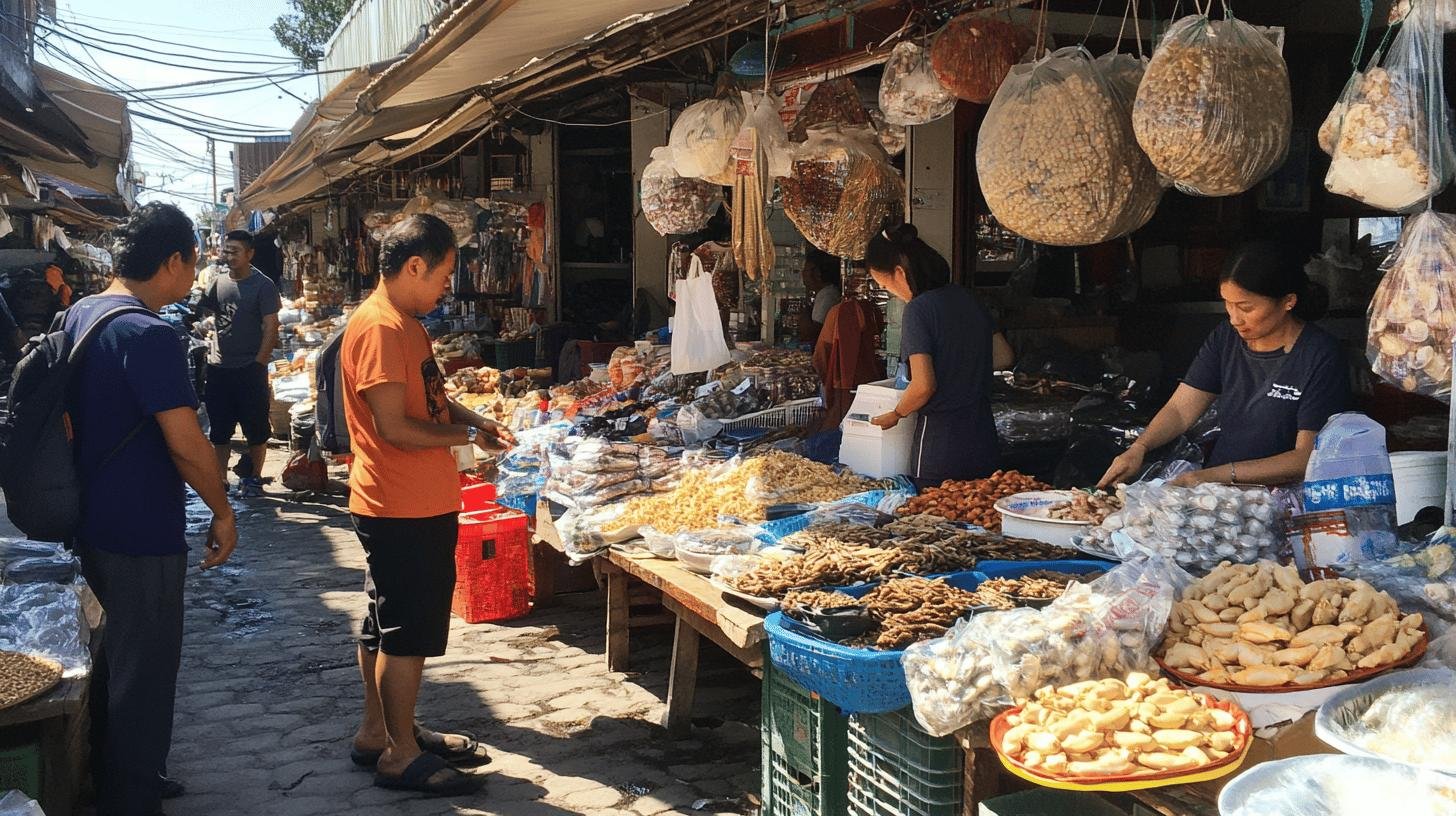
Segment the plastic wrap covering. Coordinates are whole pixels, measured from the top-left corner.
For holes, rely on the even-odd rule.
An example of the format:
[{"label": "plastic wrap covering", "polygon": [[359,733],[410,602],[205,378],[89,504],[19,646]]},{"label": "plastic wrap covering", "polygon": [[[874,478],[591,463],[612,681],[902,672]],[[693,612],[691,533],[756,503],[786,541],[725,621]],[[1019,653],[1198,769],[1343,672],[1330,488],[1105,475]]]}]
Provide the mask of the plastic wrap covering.
[{"label": "plastic wrap covering", "polygon": [[[751,175],[745,162],[753,162],[761,175],[771,178],[787,177],[791,169],[792,146],[779,111],[782,105],[782,99],[773,93],[751,92],[742,92],[741,95],[747,115],[732,147],[736,163],[736,172],[741,175]],[[745,138],[750,132],[756,133],[758,141],[757,148],[762,151],[762,156],[753,154]]]},{"label": "plastic wrap covering", "polygon": [[888,122],[879,108],[872,108],[868,111],[871,123],[875,131],[878,143],[888,156],[896,156],[904,152],[908,144],[908,127]]},{"label": "plastic wrap covering", "polygon": [[65,678],[84,676],[90,670],[89,635],[78,594],[83,584],[77,583],[70,585],[48,584],[13,584],[0,586],[0,649],[52,658],[63,665]]},{"label": "plastic wrap covering", "polygon": [[1012,66],[1026,57],[1036,43],[1036,36],[1030,29],[999,19],[973,14],[965,14],[951,20],[932,43],[931,54],[933,71],[943,86],[958,97],[974,103],[985,104],[991,101]]},{"label": "plastic wrap covering", "polygon": [[39,803],[18,790],[11,790],[0,796],[0,816],[46,816]]},{"label": "plastic wrap covering", "polygon": [[916,43],[907,40],[896,44],[885,64],[878,95],[878,104],[884,118],[889,123],[903,125],[917,125],[929,123],[950,114],[955,108],[957,97],[940,82],[933,69],[929,50]]},{"label": "plastic wrap covering", "polygon": [[677,484],[680,463],[668,457],[665,449],[593,438],[580,442],[566,458],[556,445],[552,447],[551,474],[545,485],[549,497],[560,504],[582,510],[621,500],[634,495],[669,490]]},{"label": "plastic wrap covering", "polygon": [[852,79],[845,77],[820,82],[814,89],[807,103],[797,116],[789,133],[789,140],[796,143],[805,141],[812,130],[826,128],[867,128],[871,123]]},{"label": "plastic wrap covering", "polygon": [[1003,226],[1035,242],[1061,246],[1080,246],[1108,241],[1142,225],[1134,219],[1150,217],[1163,190],[1151,163],[1138,145],[1131,128],[1129,101],[1114,89],[1098,63],[1082,47],[1063,48],[1042,59],[1013,67],[998,91],[982,124],[976,150],[977,172],[983,194],[994,216]]},{"label": "plastic wrap covering", "polygon": [[979,614],[955,625],[945,637],[908,647],[902,660],[916,718],[931,735],[946,735],[990,715],[1045,686],[1124,675],[1137,670],[1158,671],[1150,653],[1162,635],[1177,592],[1189,581],[1187,574],[1167,560],[1154,558],[1125,563],[1089,584],[1072,584],[1063,595],[1044,609],[1019,609]]},{"label": "plastic wrap covering", "polygon": [[1364,580],[1390,594],[1404,611],[1421,613],[1432,633],[1440,635],[1456,623],[1456,551],[1452,548],[1456,539],[1456,527],[1437,530],[1419,549],[1380,560],[1347,565],[1338,568],[1341,577]]},{"label": "plastic wrap covering", "polygon": [[1185,193],[1208,196],[1236,195],[1251,188],[1282,163],[1289,145],[1292,115],[1288,68],[1275,45],[1249,24],[1233,19],[1214,21],[1200,14],[1180,19],[1171,25],[1151,60],[1134,104],[1133,125],[1138,141],[1156,168]]},{"label": "plastic wrap covering", "polygon": [[1325,182],[1326,189],[1378,208],[1397,211],[1409,209],[1436,195],[1449,183],[1456,159],[1452,152],[1448,110],[1444,96],[1442,35],[1434,2],[1419,3],[1399,29],[1382,61],[1378,52],[1364,72],[1354,74],[1319,131],[1320,146],[1333,157]]},{"label": "plastic wrap covering", "polygon": [[993,412],[998,438],[1007,444],[1054,442],[1067,439],[1072,432],[1072,404],[1040,402],[1028,403],[993,403]]},{"label": "plastic wrap covering", "polygon": [[1222,562],[1252,563],[1262,559],[1278,560],[1285,543],[1282,536],[1283,511],[1269,490],[1205,483],[1188,489],[1153,481],[1134,484],[1120,490],[1125,502],[1124,510],[1107,518],[1101,527],[1113,531],[1112,542],[1119,556],[1125,558],[1145,554],[1161,555],[1176,561],[1181,567],[1204,574]]},{"label": "plastic wrap covering", "polygon": [[1320,754],[1262,763],[1243,773],[1224,788],[1219,797],[1220,816],[1339,816],[1386,813],[1432,816],[1456,816],[1456,783],[1448,776],[1374,758]]},{"label": "plastic wrap covering", "polygon": [[1419,669],[1387,675],[1345,690],[1322,704],[1316,718],[1316,732],[1320,739],[1346,754],[1376,757],[1449,774],[1456,774],[1456,699],[1450,692],[1456,685],[1456,673],[1448,669]]},{"label": "plastic wrap covering", "polygon": [[743,103],[736,92],[729,91],[715,98],[695,103],[684,110],[672,127],[669,138],[676,170],[682,176],[701,179],[720,185],[731,185],[736,174],[730,151],[732,144],[743,124],[746,113]]},{"label": "plastic wrap covering", "polygon": [[71,552],[60,544],[17,539],[0,539],[0,584],[45,583],[69,584],[80,575],[79,563]]},{"label": "plastic wrap covering", "polygon": [[903,210],[904,182],[886,160],[882,149],[870,142],[874,134],[860,130],[845,132],[833,127],[813,130],[805,143],[796,150],[791,176],[781,182],[785,212],[804,236],[816,247],[835,256],[857,260],[864,257],[869,241],[887,217]]},{"label": "plastic wrap covering", "polygon": [[1396,248],[1382,265],[1384,276],[1370,305],[1367,356],[1373,370],[1384,379],[1403,390],[1449,401],[1451,386],[1452,337],[1456,314],[1456,282],[1451,273],[1456,267],[1456,216],[1426,210],[1407,221]]},{"label": "plastic wrap covering", "polygon": [[651,226],[661,235],[680,235],[694,233],[704,228],[722,203],[722,191],[720,186],[705,180],[680,175],[675,168],[672,148],[660,147],[653,150],[652,159],[641,174],[641,203],[643,215]]}]

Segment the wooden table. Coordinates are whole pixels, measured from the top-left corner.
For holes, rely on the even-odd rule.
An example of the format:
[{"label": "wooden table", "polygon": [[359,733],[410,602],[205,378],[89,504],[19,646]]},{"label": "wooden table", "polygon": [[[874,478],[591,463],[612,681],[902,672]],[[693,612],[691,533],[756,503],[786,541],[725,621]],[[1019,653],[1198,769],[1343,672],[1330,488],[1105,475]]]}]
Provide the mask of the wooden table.
[{"label": "wooden table", "polygon": [[[682,567],[677,561],[648,557],[634,557],[612,550],[592,560],[594,570],[605,585],[607,601],[606,628],[606,660],[610,671],[626,671],[628,664],[631,628],[670,622],[675,626],[664,727],[675,737],[689,732],[696,688],[701,638],[706,637],[756,673],[762,666],[763,614],[736,606],[704,578]],[[671,617],[633,616],[632,611],[634,581],[652,591]],[[535,538],[542,544],[564,552],[564,547],[546,501],[538,505]]]}]

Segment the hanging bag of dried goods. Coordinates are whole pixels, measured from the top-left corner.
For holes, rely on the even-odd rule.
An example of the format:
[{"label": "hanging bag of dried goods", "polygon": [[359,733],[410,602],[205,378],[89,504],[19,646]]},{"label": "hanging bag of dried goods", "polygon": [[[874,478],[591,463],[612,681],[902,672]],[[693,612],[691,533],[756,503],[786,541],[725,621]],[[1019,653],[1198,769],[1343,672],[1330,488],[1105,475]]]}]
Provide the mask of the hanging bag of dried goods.
[{"label": "hanging bag of dried goods", "polygon": [[723,332],[722,323],[711,277],[705,273],[701,260],[694,255],[688,276],[676,282],[675,291],[676,306],[672,326],[671,353],[671,370],[674,376],[709,371],[730,361],[730,356]]},{"label": "hanging bag of dried goods", "polygon": [[777,99],[771,94],[759,94],[759,101],[755,103],[751,94],[743,93],[745,105],[751,112],[732,147],[737,170],[732,192],[731,225],[732,251],[738,266],[750,280],[757,281],[772,269],[775,255],[774,246],[767,224],[767,204],[772,192],[772,171],[781,170],[777,175],[787,176],[790,168],[787,137],[782,123],[777,114]]},{"label": "hanging bag of dried goods", "polygon": [[997,220],[1008,229],[1039,243],[1064,246],[1096,244],[1128,232],[1128,211],[1144,212],[1162,195],[1156,173],[1133,136],[1128,108],[1089,53],[1081,47],[1063,48],[1037,61],[1013,66],[982,122],[976,153],[977,171],[984,197]]},{"label": "hanging bag of dried goods", "polygon": [[1012,66],[1026,57],[1037,41],[1032,29],[971,12],[952,19],[936,37],[931,48],[932,69],[940,83],[960,99],[981,104],[989,103]]},{"label": "hanging bag of dried goods", "polygon": [[1206,12],[1182,18],[1171,25],[1151,60],[1136,99],[1132,119],[1137,139],[1155,167],[1185,193],[1207,196],[1236,195],[1249,189],[1283,163],[1289,144],[1292,113],[1287,65],[1275,45],[1251,25],[1233,18],[1225,2],[1225,19],[1213,21]]},{"label": "hanging bag of dried goods", "polygon": [[1437,195],[1449,183],[1456,163],[1448,127],[1449,113],[1444,94],[1442,34],[1434,2],[1418,2],[1382,56],[1379,48],[1364,73],[1355,73],[1320,131],[1323,148],[1327,144],[1332,157],[1325,183],[1327,190],[1385,210],[1406,211]]},{"label": "hanging bag of dried goods", "polygon": [[732,185],[735,173],[730,151],[731,145],[742,126],[746,112],[737,90],[731,87],[731,80],[720,80],[715,97],[693,104],[684,110],[672,127],[669,138],[669,146],[673,149],[674,161],[678,173],[686,177],[703,179],[723,186]]},{"label": "hanging bag of dried goods", "polygon": [[661,235],[681,235],[696,232],[706,226],[722,202],[721,187],[709,181],[681,176],[675,168],[673,160],[674,151],[668,147],[660,147],[653,150],[652,159],[641,174],[641,203],[643,215],[651,226]]},{"label": "hanging bag of dried goods", "polygon": [[1456,216],[1427,210],[1409,219],[1395,248],[1381,266],[1384,276],[1370,305],[1367,356],[1374,372],[1403,390],[1449,401],[1451,387],[1452,335],[1456,325],[1456,248]]},{"label": "hanging bag of dried goods", "polygon": [[791,176],[781,182],[785,212],[802,234],[816,247],[835,256],[857,260],[863,258],[870,239],[889,215],[903,211],[904,183],[875,142],[876,136],[872,131],[861,129],[843,131],[835,127],[810,130],[807,141],[796,150]]},{"label": "hanging bag of dried goods", "polygon": [[878,95],[879,107],[886,122],[902,125],[917,125],[929,123],[950,114],[957,103],[957,97],[940,82],[932,68],[929,50],[914,42],[907,40],[896,44],[885,64]]},{"label": "hanging bag of dried goods", "polygon": [[793,126],[789,131],[789,141],[796,143],[803,142],[811,129],[831,126],[846,129],[869,125],[869,118],[853,80],[846,76],[822,82],[815,86],[807,102],[794,121]]}]

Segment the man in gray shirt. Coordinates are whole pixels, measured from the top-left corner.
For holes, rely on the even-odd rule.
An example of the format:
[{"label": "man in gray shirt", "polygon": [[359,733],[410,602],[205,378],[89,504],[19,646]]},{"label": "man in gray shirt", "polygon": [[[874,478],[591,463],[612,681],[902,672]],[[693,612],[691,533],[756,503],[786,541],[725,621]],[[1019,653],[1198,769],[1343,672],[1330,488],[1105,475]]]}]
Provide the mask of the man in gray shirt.
[{"label": "man in gray shirt", "polygon": [[263,468],[271,430],[269,420],[271,392],[268,377],[268,364],[279,339],[280,296],[273,282],[250,264],[254,255],[254,237],[244,229],[227,232],[220,255],[229,273],[217,276],[207,289],[198,308],[215,315],[215,329],[209,354],[204,401],[211,425],[210,435],[220,466],[226,474],[233,432],[240,425],[250,451],[252,473],[241,480],[240,492],[247,496],[261,493]]}]

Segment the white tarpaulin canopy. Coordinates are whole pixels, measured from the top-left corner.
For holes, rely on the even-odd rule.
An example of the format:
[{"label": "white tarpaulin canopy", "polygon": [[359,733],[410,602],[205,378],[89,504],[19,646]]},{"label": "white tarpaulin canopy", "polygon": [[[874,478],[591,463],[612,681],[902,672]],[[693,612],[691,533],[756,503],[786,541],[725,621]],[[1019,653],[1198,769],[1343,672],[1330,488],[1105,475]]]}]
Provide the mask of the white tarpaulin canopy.
[{"label": "white tarpaulin canopy", "polygon": [[360,97],[360,110],[371,111],[461,94],[586,40],[609,29],[634,25],[689,4],[684,0],[468,0],[414,52],[382,73]]},{"label": "white tarpaulin canopy", "polygon": [[124,190],[118,179],[122,166],[127,160],[132,135],[126,101],[121,96],[36,62],[33,67],[41,86],[60,111],[80,129],[99,163],[93,168],[83,164],[48,161],[42,158],[26,159],[31,168],[109,195],[122,196]]}]

